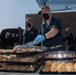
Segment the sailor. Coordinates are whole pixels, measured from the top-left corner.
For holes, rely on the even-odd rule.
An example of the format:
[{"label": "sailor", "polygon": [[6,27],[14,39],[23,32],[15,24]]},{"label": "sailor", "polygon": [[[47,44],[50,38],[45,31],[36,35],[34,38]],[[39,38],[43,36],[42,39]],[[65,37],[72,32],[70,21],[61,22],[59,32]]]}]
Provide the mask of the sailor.
[{"label": "sailor", "polygon": [[20,44],[25,44],[34,40],[38,34],[39,31],[33,26],[33,22],[32,18],[28,17],[26,20],[26,29],[24,34],[23,35],[23,36],[20,41]]},{"label": "sailor", "polygon": [[43,45],[46,47],[50,48],[50,50],[61,50],[62,44],[62,30],[60,21],[56,19],[52,16],[50,8],[46,5],[42,5],[44,6],[41,6],[39,13],[43,16],[44,20],[44,24],[41,25],[41,28],[39,34],[35,39],[34,42],[35,40],[35,44],[37,44],[41,42],[43,42]]}]

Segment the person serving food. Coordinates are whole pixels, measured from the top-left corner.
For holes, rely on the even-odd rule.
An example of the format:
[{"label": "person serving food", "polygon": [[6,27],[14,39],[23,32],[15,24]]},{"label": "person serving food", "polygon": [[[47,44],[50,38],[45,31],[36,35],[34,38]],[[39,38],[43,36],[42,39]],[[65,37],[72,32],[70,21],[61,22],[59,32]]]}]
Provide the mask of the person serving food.
[{"label": "person serving food", "polygon": [[51,49],[56,49],[54,50],[59,49],[57,50],[61,49],[62,44],[61,46],[62,43],[62,32],[61,34],[62,30],[60,21],[56,19],[52,16],[51,11],[49,7],[50,6],[44,5],[42,6],[41,7],[39,12],[41,16],[42,14],[42,16],[44,20],[44,22],[41,26],[39,34],[34,40],[35,42],[35,44],[40,44],[38,43],[43,42],[43,44],[46,48],[47,47]]}]

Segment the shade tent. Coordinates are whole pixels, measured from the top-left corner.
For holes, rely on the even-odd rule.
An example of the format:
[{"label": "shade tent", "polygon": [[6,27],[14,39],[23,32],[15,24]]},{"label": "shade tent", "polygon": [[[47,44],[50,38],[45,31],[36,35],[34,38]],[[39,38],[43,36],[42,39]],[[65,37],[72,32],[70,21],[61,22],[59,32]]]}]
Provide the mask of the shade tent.
[{"label": "shade tent", "polygon": [[58,12],[63,11],[75,11],[76,13],[76,0],[36,0],[37,3],[40,8],[42,5],[48,5],[51,9],[53,11],[60,11]]}]

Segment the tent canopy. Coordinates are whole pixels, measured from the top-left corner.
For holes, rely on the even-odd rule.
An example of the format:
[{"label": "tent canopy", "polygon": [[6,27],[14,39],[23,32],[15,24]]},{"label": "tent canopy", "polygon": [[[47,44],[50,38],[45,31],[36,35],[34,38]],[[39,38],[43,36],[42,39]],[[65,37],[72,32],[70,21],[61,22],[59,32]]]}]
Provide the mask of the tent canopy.
[{"label": "tent canopy", "polygon": [[76,0],[36,0],[37,3],[40,8],[42,5],[48,5],[51,9],[53,11],[68,11],[66,10],[70,11],[68,10],[75,11],[76,11]]}]

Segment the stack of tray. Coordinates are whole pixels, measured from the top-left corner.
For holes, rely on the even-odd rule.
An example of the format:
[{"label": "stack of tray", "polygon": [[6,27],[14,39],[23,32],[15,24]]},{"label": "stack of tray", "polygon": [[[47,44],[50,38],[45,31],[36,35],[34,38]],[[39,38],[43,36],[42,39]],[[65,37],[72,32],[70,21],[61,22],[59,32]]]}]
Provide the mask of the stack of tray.
[{"label": "stack of tray", "polygon": [[9,52],[0,52],[0,71],[3,72],[22,72],[23,74],[23,72],[27,73],[31,73],[36,72],[42,63],[41,59],[43,58],[43,54],[41,53],[39,53],[35,52],[37,53],[31,52],[25,52],[21,53],[11,52],[7,51]]},{"label": "stack of tray", "polygon": [[[61,52],[49,52],[45,53],[44,57],[43,61],[44,59],[44,63],[42,68],[40,72],[40,74],[76,74],[76,61],[74,61],[75,57],[75,56],[74,52],[63,51],[65,52],[59,51]],[[70,54],[70,55],[69,56],[69,54]]]}]

